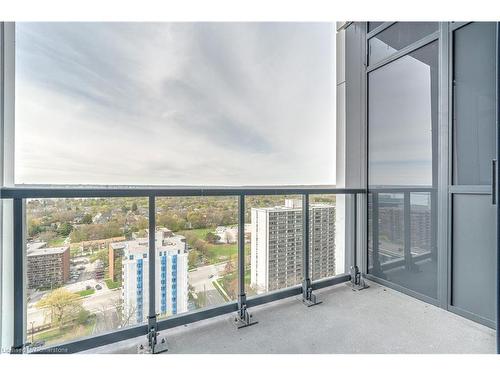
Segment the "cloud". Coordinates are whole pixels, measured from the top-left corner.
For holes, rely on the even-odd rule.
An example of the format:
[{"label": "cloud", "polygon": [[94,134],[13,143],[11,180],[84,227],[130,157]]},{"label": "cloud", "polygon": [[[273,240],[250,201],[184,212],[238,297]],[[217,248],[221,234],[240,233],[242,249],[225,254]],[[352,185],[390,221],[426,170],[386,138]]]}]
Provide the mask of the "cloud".
[{"label": "cloud", "polygon": [[334,27],[330,24],[320,23],[16,23],[16,183],[44,183],[201,185],[335,184],[335,126],[334,119],[335,83],[333,57]]}]

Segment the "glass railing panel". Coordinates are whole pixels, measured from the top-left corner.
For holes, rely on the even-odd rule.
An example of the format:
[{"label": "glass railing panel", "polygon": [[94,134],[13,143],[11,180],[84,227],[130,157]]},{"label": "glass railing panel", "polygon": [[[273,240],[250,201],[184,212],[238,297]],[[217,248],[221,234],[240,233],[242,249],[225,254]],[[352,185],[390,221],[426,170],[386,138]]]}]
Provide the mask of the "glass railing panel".
[{"label": "glass railing panel", "polygon": [[[345,251],[345,235],[344,231],[337,231],[337,203],[339,203],[343,212],[345,205],[345,199],[344,195],[325,194],[320,195],[310,195],[309,200],[309,231],[310,277],[312,281],[335,276],[344,273],[346,256]],[[343,215],[340,215],[338,219],[343,221]],[[342,223],[339,227],[343,228]]]},{"label": "glass railing panel", "polygon": [[245,288],[248,296],[267,293],[302,284],[303,275],[302,268],[302,195],[259,195],[257,196],[247,196],[245,206]]},{"label": "glass railing panel", "polygon": [[39,348],[99,334],[144,322],[147,315],[148,235],[148,202],[146,198],[88,198],[84,199],[31,199],[26,202],[27,239],[26,252],[27,340],[32,347]]},{"label": "glass railing panel", "polygon": [[174,197],[156,198],[156,205],[156,310],[160,319],[200,309],[223,304],[237,299],[238,287],[238,202],[235,196],[224,196],[220,197]]}]

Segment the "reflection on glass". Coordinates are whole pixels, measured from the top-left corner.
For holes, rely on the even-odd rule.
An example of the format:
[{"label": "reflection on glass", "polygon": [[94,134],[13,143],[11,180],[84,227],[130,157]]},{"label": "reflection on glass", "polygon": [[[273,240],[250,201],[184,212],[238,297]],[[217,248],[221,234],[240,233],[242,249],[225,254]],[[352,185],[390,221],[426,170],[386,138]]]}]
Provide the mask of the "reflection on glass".
[{"label": "reflection on glass", "polygon": [[434,214],[436,209],[432,206],[433,193],[412,193],[408,191],[404,193],[369,193],[369,210],[368,214],[369,232],[368,255],[369,273],[430,297],[437,298],[437,270],[436,266],[437,258]]},{"label": "reflection on glass", "polygon": [[[148,206],[147,199],[135,198],[107,198],[103,199],[34,199],[27,202],[27,217],[28,235],[26,260],[27,274],[27,340],[32,348],[38,348],[110,331],[144,321],[148,311],[143,312],[143,304],[147,307],[147,295],[139,285],[133,293],[129,292],[125,266],[133,261],[137,262],[134,271],[139,284],[139,278],[143,281],[143,274],[147,274],[147,260],[139,266],[147,250]],[[138,253],[126,245],[132,241],[145,250]]]},{"label": "reflection on glass", "polygon": [[219,305],[238,299],[238,203],[236,197],[170,197],[156,199],[156,309],[160,319],[206,307]]},{"label": "reflection on glass", "polygon": [[393,185],[406,186],[431,186],[433,179],[433,151],[437,124],[438,64],[438,42],[434,42],[369,73],[369,185],[374,186]]},{"label": "reflection on glass", "polygon": [[246,198],[246,222],[250,224],[250,264],[250,275],[249,279],[245,278],[246,286],[248,295],[265,293],[300,284],[302,280],[302,201],[301,196],[251,196]]},{"label": "reflection on glass", "polygon": [[437,146],[438,42],[433,42],[369,73],[369,177],[368,224],[369,233],[368,246],[368,261],[369,273],[403,287],[433,298],[437,298],[436,214]]},{"label": "reflection on glass", "polygon": [[491,160],[495,158],[496,120],[496,23],[475,22],[460,28],[454,32],[454,132],[454,171],[453,176],[454,184],[469,185],[491,185]]},{"label": "reflection on glass", "polygon": [[369,65],[374,64],[378,62],[409,45],[438,30],[438,22],[398,22],[379,33],[374,37],[369,40]]}]

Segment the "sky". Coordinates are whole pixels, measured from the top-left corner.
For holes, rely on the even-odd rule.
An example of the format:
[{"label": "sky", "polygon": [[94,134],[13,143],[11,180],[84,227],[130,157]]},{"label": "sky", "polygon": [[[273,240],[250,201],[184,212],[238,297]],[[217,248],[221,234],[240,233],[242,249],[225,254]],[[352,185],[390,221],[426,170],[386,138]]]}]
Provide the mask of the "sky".
[{"label": "sky", "polygon": [[16,23],[16,148],[15,157],[16,183],[64,184],[239,185],[335,184],[335,25],[328,23]]}]

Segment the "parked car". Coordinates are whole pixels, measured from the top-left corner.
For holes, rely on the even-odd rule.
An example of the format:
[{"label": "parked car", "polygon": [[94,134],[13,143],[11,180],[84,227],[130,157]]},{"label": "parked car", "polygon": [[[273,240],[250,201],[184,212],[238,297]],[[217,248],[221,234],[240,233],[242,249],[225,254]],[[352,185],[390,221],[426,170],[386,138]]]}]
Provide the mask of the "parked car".
[{"label": "parked car", "polygon": [[96,291],[97,290],[101,290],[102,288],[102,286],[98,284],[95,286]]},{"label": "parked car", "polygon": [[86,288],[86,290],[90,290],[93,288],[89,285],[87,285]]}]

